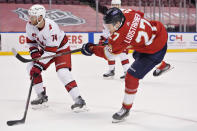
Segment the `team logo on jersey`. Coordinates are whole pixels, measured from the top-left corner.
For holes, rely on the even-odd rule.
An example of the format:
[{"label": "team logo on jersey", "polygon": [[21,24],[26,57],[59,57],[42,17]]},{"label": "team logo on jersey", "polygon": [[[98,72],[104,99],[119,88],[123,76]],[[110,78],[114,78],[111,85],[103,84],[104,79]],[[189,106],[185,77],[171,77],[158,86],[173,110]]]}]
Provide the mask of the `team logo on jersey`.
[{"label": "team logo on jersey", "polygon": [[[73,15],[71,12],[62,11],[60,10],[54,9],[52,10],[47,10],[46,14],[46,18],[48,18],[55,21],[58,24],[63,26],[76,25],[84,24],[85,23],[85,19],[83,19]],[[15,10],[13,10],[13,11],[18,14],[19,18],[24,20],[27,21],[28,21],[28,10],[23,8],[19,8]]]}]

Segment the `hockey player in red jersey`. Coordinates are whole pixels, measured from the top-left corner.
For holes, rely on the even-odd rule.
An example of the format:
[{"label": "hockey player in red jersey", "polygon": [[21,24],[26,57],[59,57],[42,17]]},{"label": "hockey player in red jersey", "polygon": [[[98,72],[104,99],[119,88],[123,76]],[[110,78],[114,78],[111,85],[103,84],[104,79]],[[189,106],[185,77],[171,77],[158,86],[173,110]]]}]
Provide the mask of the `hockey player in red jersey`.
[{"label": "hockey player in red jersey", "polygon": [[162,61],[166,53],[167,47],[167,41],[168,35],[166,30],[162,23],[158,21],[150,21],[144,18],[144,13],[130,9],[124,10],[123,12],[119,9],[114,7],[109,9],[106,13],[103,18],[105,25],[109,30],[111,34],[109,38],[109,44],[106,46],[96,46],[92,43],[87,43],[82,46],[82,52],[84,55],[91,56],[93,53],[97,56],[102,57],[107,60],[114,58],[118,54],[122,53],[126,49],[134,49],[133,55],[134,61],[131,65],[127,72],[125,79],[125,93],[122,104],[122,108],[118,112],[113,115],[113,122],[118,122],[124,120],[128,116],[133,104],[134,98],[136,94],[139,84],[139,80],[144,78],[144,76],[154,68],[158,64]]},{"label": "hockey player in red jersey", "polygon": [[[128,68],[129,68],[129,61],[127,53],[128,55],[128,49],[126,49],[126,50],[118,55],[116,55],[120,58],[122,66],[124,71],[124,75],[119,78],[121,79],[125,78],[126,73]],[[169,70],[171,66],[169,65],[171,64],[164,62],[166,61],[162,61],[156,69],[156,70],[153,71],[153,76],[159,76],[163,73]],[[103,75],[104,78],[113,78],[113,77],[115,74],[115,57],[114,59],[108,60],[109,70],[104,74]],[[109,31],[106,28],[104,29],[99,41],[99,44],[107,43],[107,40],[110,35]],[[121,9],[121,0],[112,0],[111,3],[111,7],[116,7],[122,10],[120,11],[122,11],[125,9]]]},{"label": "hockey player in red jersey", "polygon": [[[33,5],[28,11],[29,17],[29,21],[26,25],[27,43],[29,46],[30,54],[33,59],[37,58],[42,56],[43,57],[60,53],[70,51],[70,48],[67,37],[63,31],[59,29],[58,25],[53,21],[49,19],[45,18],[46,11],[43,5]],[[48,97],[46,94],[46,90],[43,86],[42,76],[41,73],[43,70],[47,70],[48,67],[53,63],[55,63],[56,71],[59,78],[71,96],[74,102],[75,102],[71,107],[71,109],[75,110],[76,109],[82,109],[84,108],[86,104],[85,102],[80,95],[78,87],[76,82],[73,78],[71,72],[71,55],[63,55],[65,56],[60,56],[53,58],[51,58],[30,63],[27,68],[29,74],[30,74],[31,78],[35,76],[34,80],[34,84],[33,88],[34,88],[36,92],[38,97],[35,100],[31,101],[31,105],[39,105],[44,103],[48,101]]]}]

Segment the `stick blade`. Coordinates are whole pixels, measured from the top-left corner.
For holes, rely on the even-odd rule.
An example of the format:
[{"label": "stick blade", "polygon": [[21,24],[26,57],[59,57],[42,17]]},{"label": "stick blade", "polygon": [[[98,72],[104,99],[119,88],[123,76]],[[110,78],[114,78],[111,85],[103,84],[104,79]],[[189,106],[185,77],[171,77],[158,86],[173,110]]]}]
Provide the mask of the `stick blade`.
[{"label": "stick blade", "polygon": [[12,48],[12,53],[16,56],[18,54],[16,50],[14,49],[16,48]]},{"label": "stick blade", "polygon": [[19,54],[17,52],[14,47],[13,49],[12,47],[12,51],[16,58],[22,62],[25,63],[30,62],[35,60],[32,59],[28,59],[24,58]]},{"label": "stick blade", "polygon": [[7,121],[7,125],[10,126],[21,124],[22,124],[26,121],[22,120],[10,120],[12,121]]}]

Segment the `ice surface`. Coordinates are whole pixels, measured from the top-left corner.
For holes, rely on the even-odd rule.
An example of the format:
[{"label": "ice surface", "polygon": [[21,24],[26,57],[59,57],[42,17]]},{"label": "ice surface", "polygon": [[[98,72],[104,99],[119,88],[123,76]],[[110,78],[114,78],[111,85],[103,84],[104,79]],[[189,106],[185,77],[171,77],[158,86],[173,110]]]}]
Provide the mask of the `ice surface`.
[{"label": "ice surface", "polygon": [[[102,76],[108,68],[107,66],[107,62],[100,58],[94,56],[90,57],[79,55],[73,55],[72,60],[73,68],[72,73],[78,84],[82,95],[86,101],[89,111],[81,113],[75,113],[71,111],[70,107],[73,103],[71,98],[58,78],[53,64],[46,72],[43,72],[43,77],[44,83],[47,89],[47,93],[49,97],[49,108],[40,110],[33,110],[30,106],[27,116],[26,122],[25,124],[8,127],[5,121],[10,120],[21,119],[23,115],[30,82],[26,69],[26,64],[20,62],[13,56],[0,56],[0,79],[1,83],[0,90],[0,131],[64,131],[135,131],[197,131],[197,53],[168,53],[164,59],[174,67],[174,69],[158,77],[152,77],[152,70],[140,83],[139,89],[130,115],[126,121],[118,124],[112,124],[112,115],[120,109],[124,93],[124,81],[119,80],[119,78],[123,73],[122,67],[118,58],[116,64],[115,80],[104,80]],[[31,99],[35,97],[35,92],[33,90]],[[131,54],[130,56],[130,61],[133,61]]]}]

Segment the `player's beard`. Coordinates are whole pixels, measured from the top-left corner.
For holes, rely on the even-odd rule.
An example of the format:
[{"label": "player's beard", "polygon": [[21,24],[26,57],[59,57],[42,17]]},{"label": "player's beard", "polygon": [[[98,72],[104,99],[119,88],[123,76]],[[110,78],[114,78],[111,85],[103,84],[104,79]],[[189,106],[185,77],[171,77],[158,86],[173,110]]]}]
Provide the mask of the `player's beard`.
[{"label": "player's beard", "polygon": [[28,21],[34,26],[38,28],[39,28],[39,26],[43,21],[45,19],[43,19],[40,21],[39,22],[37,17],[37,19],[33,24],[31,20]]},{"label": "player's beard", "polygon": [[30,19],[29,22],[29,23],[34,26],[35,26],[39,23],[37,21],[33,23]]},{"label": "player's beard", "polygon": [[41,28],[38,26],[45,20],[43,19],[40,21],[37,20],[37,24],[35,25],[37,28]]},{"label": "player's beard", "polygon": [[31,25],[35,26],[38,25],[38,22],[34,23]]}]

